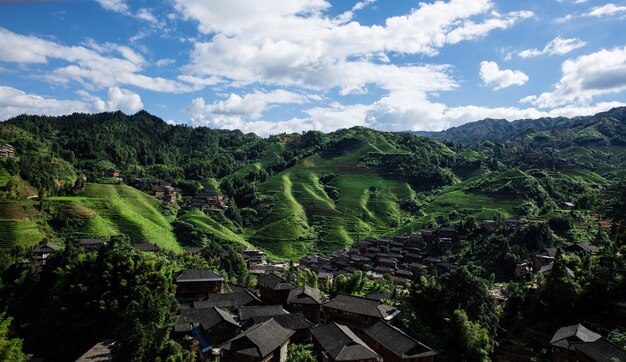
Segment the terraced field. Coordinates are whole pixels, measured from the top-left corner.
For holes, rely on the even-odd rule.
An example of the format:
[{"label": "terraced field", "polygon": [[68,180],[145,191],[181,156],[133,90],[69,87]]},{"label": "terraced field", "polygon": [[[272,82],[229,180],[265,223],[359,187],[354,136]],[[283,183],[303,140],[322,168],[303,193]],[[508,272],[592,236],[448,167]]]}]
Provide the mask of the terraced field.
[{"label": "terraced field", "polygon": [[[296,165],[274,176],[260,186],[259,191],[267,195],[275,197],[277,201],[270,207],[271,211],[262,224],[253,231],[249,231],[251,241],[277,255],[289,258],[312,252],[328,251],[349,245],[361,238],[385,234],[409,215],[398,206],[400,201],[411,196],[411,188],[404,182],[385,178],[371,169],[358,165],[360,158],[369,152],[394,153],[403,152],[379,137],[362,138],[357,146],[348,152],[326,155],[316,155],[303,159]],[[320,178],[330,174],[337,175],[327,183],[338,190],[338,196],[334,200],[326,192]]]},{"label": "terraced field", "polygon": [[25,209],[32,209],[31,202],[8,201],[6,202],[0,202],[0,248],[10,248],[16,245],[27,247],[35,245],[44,238],[44,234],[40,230],[39,225],[28,216]]},{"label": "terraced field", "polygon": [[210,216],[200,211],[191,211],[182,216],[179,220],[188,222],[200,229],[204,230],[221,238],[227,240],[240,244],[246,248],[252,248],[252,245],[245,240],[242,236],[234,232],[235,227],[230,220],[226,218],[223,214],[217,213]]},{"label": "terraced field", "polygon": [[129,186],[120,185],[88,184],[84,192],[80,196],[53,197],[48,200],[74,216],[84,218],[85,222],[80,231],[86,235],[105,237],[121,234],[127,234],[137,242],[152,242],[165,249],[176,251],[182,250],[173,233],[171,223],[174,217],[166,217],[158,210],[159,200]]}]

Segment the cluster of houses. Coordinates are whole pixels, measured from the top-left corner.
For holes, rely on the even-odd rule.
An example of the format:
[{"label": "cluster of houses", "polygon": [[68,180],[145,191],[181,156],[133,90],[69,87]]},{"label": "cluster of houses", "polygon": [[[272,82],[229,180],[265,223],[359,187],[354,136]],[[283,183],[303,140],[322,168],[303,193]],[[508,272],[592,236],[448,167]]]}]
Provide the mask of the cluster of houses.
[{"label": "cluster of houses", "polygon": [[[578,243],[561,248],[545,248],[539,251],[536,251],[529,254],[527,259],[519,262],[516,265],[514,273],[516,277],[520,278],[532,273],[536,273],[544,275],[548,275],[552,272],[553,263],[557,254],[559,251],[564,254],[594,254],[598,251],[597,247],[589,243]],[[571,278],[575,276],[573,271],[567,268],[567,272]]]},{"label": "cluster of houses", "polygon": [[397,327],[400,311],[395,307],[384,304],[378,299],[340,294],[331,300],[319,290],[308,286],[297,286],[275,274],[267,274],[260,276],[255,290],[227,282],[218,274],[211,270],[188,269],[175,274],[176,294],[180,304],[180,310],[175,322],[174,333],[184,337],[196,339],[206,360],[212,360],[220,355],[220,361],[286,361],[289,343],[304,343],[313,345],[313,353],[319,361],[432,361],[437,352],[409,336]]},{"label": "cluster of houses", "polygon": [[188,204],[188,208],[195,208],[199,209],[203,211],[208,211],[225,212],[228,208],[224,200],[224,195],[219,194],[213,189],[208,187],[201,190],[193,197],[192,201]]},{"label": "cluster of houses", "polygon": [[9,158],[11,158],[15,156],[15,147],[7,143],[2,143],[4,144],[0,145],[0,157]]},{"label": "cluster of houses", "polygon": [[441,250],[449,250],[455,248],[458,244],[458,235],[455,229],[447,227],[442,227],[437,230],[431,229],[425,229],[407,236],[396,236],[389,238],[366,239],[353,244],[350,248],[337,251],[328,257],[312,255],[302,258],[299,262],[299,268],[305,268],[316,272],[321,283],[332,279],[338,275],[352,273],[359,270],[364,271],[366,276],[373,280],[381,279],[386,274],[390,274],[395,284],[403,285],[417,277],[426,269],[434,269],[445,271],[455,267],[452,263],[442,260],[438,257],[428,255],[425,250],[426,244],[437,244]]},{"label": "cluster of houses", "polygon": [[163,180],[152,180],[148,179],[136,178],[133,182],[133,186],[138,189],[148,192],[161,200],[166,203],[175,204],[180,193],[180,189],[173,187],[171,183]]}]

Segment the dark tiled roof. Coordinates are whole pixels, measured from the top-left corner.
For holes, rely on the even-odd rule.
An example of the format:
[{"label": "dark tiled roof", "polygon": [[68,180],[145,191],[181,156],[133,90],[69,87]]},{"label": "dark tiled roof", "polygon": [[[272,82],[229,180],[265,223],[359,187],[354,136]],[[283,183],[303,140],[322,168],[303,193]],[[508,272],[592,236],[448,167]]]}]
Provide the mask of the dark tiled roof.
[{"label": "dark tiled roof", "polygon": [[261,324],[254,325],[239,335],[221,345],[222,349],[239,354],[262,358],[268,355],[288,340],[295,332],[295,331],[283,327],[273,319],[269,320]]},{"label": "dark tiled roof", "polygon": [[271,316],[277,315],[288,314],[281,305],[271,305],[267,306],[242,306],[238,309],[239,315],[239,319],[242,321],[248,320],[256,317]]},{"label": "dark tiled roof", "polygon": [[134,249],[138,251],[147,252],[157,252],[161,250],[157,245],[150,243],[140,243],[134,245]]},{"label": "dark tiled roof", "polygon": [[260,303],[260,301],[253,293],[248,290],[241,291],[243,292],[235,291],[232,293],[212,293],[208,294],[207,299],[199,301],[194,301],[194,308],[207,308],[215,306],[222,308],[232,309],[241,306],[245,306],[252,303]]},{"label": "dark tiled roof", "polygon": [[306,285],[304,286],[298,287],[291,290],[288,297],[287,303],[296,304],[320,304],[322,301],[322,296],[319,290],[315,288]]},{"label": "dark tiled roof", "polygon": [[101,245],[103,242],[103,240],[95,238],[83,238],[78,241],[79,246],[90,246]]},{"label": "dark tiled roof", "polygon": [[113,361],[113,351],[112,349],[115,343],[113,340],[102,340],[95,345],[75,361],[78,362],[96,362]]},{"label": "dark tiled roof", "polygon": [[33,250],[34,253],[43,253],[53,251],[57,251],[62,250],[60,246],[52,242],[49,241],[44,243],[40,244],[36,247]]},{"label": "dark tiled roof", "polygon": [[258,284],[276,290],[281,290],[290,289],[294,287],[293,285],[282,278],[273,274],[266,274],[257,278]]},{"label": "dark tiled roof", "polygon": [[215,307],[210,308],[203,308],[181,309],[181,313],[176,319],[174,328],[176,332],[188,332],[192,330],[195,325],[201,325],[205,329],[209,329],[222,322],[226,322],[236,327],[240,327],[239,323],[237,323],[230,313],[222,309]]},{"label": "dark tiled roof", "polygon": [[583,343],[575,345],[576,350],[577,350],[591,359],[597,361],[626,361],[626,351],[614,344],[603,338],[601,338],[593,342],[587,343]]},{"label": "dark tiled roof", "polygon": [[352,332],[348,327],[332,322],[332,323],[311,329],[311,333],[314,339],[318,342],[325,352],[329,354],[335,361],[348,361],[372,359],[381,357]]},{"label": "dark tiled roof", "polygon": [[185,269],[180,272],[176,275],[175,279],[177,283],[192,282],[199,282],[220,281],[224,281],[223,277],[212,270],[208,269]]},{"label": "dark tiled roof", "polygon": [[333,308],[333,309],[345,311],[357,314],[380,318],[384,316],[379,309],[379,301],[342,294],[339,294],[336,298],[322,305],[325,308]]},{"label": "dark tiled roof", "polygon": [[588,342],[594,342],[602,337],[598,334],[588,329],[581,324],[577,324],[569,326],[560,328],[556,331],[550,342],[552,344],[556,343],[560,341],[567,340],[571,343]]},{"label": "dark tiled roof", "polygon": [[384,322],[379,322],[362,332],[384,347],[395,355],[402,358],[416,358],[420,357],[433,356],[437,354],[437,352],[412,338],[397,328],[390,325]]},{"label": "dark tiled roof", "polygon": [[288,314],[269,316],[265,316],[255,317],[252,319],[255,325],[266,321],[273,318],[277,322],[282,326],[294,330],[307,329],[312,327],[314,324],[305,318],[304,314],[300,312],[298,313]]}]

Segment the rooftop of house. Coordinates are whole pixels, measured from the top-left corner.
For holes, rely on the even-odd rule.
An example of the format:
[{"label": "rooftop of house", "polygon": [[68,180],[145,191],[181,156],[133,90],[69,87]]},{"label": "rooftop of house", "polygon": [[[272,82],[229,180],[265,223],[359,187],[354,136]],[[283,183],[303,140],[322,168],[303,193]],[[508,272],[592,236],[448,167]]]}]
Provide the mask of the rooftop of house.
[{"label": "rooftop of house", "polygon": [[157,245],[150,243],[139,243],[134,245],[134,249],[138,251],[145,252],[157,252],[161,250]]},{"label": "rooftop of house", "polygon": [[112,349],[115,343],[113,340],[102,340],[96,344],[76,360],[76,362],[96,362],[113,361]]},{"label": "rooftop of house", "polygon": [[48,241],[38,245],[33,249],[33,253],[44,253],[55,252],[61,250],[60,246],[52,242]]},{"label": "rooftop of house", "polygon": [[177,283],[200,282],[223,282],[225,279],[214,271],[209,269],[184,269],[175,275],[175,279]]},{"label": "rooftop of house", "polygon": [[417,358],[437,355],[439,353],[418,341],[410,337],[399,329],[384,322],[379,322],[371,327],[364,330],[363,332],[368,336],[398,357],[405,358]]},{"label": "rooftop of house", "polygon": [[261,286],[276,290],[286,290],[294,288],[294,285],[288,282],[284,279],[274,274],[266,274],[257,278],[258,285]]},{"label": "rooftop of house", "polygon": [[295,330],[308,329],[314,326],[314,324],[308,320],[306,318],[302,312],[297,313],[269,316],[263,316],[255,317],[252,319],[255,325],[256,324],[262,323],[272,318],[282,326],[289,329]]},{"label": "rooftop of house", "polygon": [[290,292],[286,303],[295,304],[321,304],[323,298],[320,291],[318,289],[305,285],[292,289]]},{"label": "rooftop of house", "polygon": [[256,324],[232,339],[219,346],[223,349],[235,353],[260,358],[264,358],[287,341],[296,331],[281,326],[275,319],[270,319],[260,324]]},{"label": "rooftop of house", "polygon": [[594,342],[601,338],[601,335],[590,330],[585,327],[581,324],[577,324],[569,326],[562,327],[557,330],[553,336],[550,342],[552,345],[564,348],[569,348],[571,343],[585,343]]},{"label": "rooftop of house", "polygon": [[626,351],[618,346],[603,338],[601,338],[593,342],[577,344],[574,348],[594,361],[626,361]]},{"label": "rooftop of house", "polygon": [[212,307],[210,308],[200,308],[182,309],[180,314],[175,321],[174,330],[177,332],[190,332],[196,325],[200,325],[205,329],[210,329],[220,323],[225,322],[235,327],[240,327],[240,325],[229,312],[217,307]]},{"label": "rooftop of house", "polygon": [[392,317],[396,311],[396,309],[387,305],[380,305],[379,301],[370,299],[364,298],[343,294],[338,294],[336,298],[322,305],[325,308],[331,308],[356,314],[380,318],[387,318]]},{"label": "rooftop of house", "polygon": [[289,314],[283,309],[282,305],[266,305],[264,306],[242,306],[238,308],[239,318],[240,321],[244,321],[258,317],[271,316]]},{"label": "rooftop of house", "polygon": [[330,357],[336,361],[348,361],[363,360],[379,358],[380,356],[356,335],[346,326],[332,322],[332,323],[311,329],[311,333],[313,337]]},{"label": "rooftop of house", "polygon": [[81,238],[83,239],[79,239],[78,242],[79,246],[91,246],[100,245],[104,243],[104,241],[100,239],[94,238]]}]

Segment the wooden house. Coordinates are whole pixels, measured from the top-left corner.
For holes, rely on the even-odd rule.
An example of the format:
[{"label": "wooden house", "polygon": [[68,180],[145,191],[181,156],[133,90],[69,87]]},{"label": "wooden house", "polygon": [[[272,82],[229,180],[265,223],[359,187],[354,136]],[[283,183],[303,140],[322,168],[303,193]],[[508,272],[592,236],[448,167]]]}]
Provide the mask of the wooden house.
[{"label": "wooden house", "polygon": [[15,156],[15,147],[7,143],[3,143],[5,144],[0,145],[0,157],[11,158]]},{"label": "wooden house", "polygon": [[220,346],[222,353],[221,361],[226,362],[245,362],[286,361],[288,346],[290,342],[290,338],[294,335],[295,331],[282,326],[272,318],[267,321],[253,326]]},{"label": "wooden house", "polygon": [[139,243],[134,245],[134,249],[139,252],[159,252],[162,250],[157,245],[150,243]]},{"label": "wooden house", "polygon": [[552,356],[552,360],[556,362],[619,361],[626,361],[626,351],[605,339],[599,334],[588,329],[581,324],[577,324],[557,329],[550,342]]},{"label": "wooden house", "polygon": [[295,286],[279,276],[272,274],[265,274],[257,278],[257,287],[262,300],[272,304],[278,304],[286,306],[290,291],[295,287]]},{"label": "wooden house", "polygon": [[197,327],[201,328],[202,333],[207,341],[212,345],[221,344],[237,335],[241,331],[241,326],[228,311],[215,307],[210,308],[197,308],[181,309],[180,314],[177,318],[174,325],[174,332],[178,334],[191,334],[193,329]]},{"label": "wooden house", "polygon": [[49,241],[40,244],[33,249],[32,254],[32,262],[33,266],[38,267],[42,266],[46,264],[48,258],[50,258],[54,254],[61,250],[61,246]]},{"label": "wooden house", "polygon": [[333,322],[328,324],[319,326],[311,329],[311,333],[314,347],[314,353],[319,361],[338,361],[371,362],[377,362],[381,360],[380,355],[376,352],[362,340],[347,326]]},{"label": "wooden house", "polygon": [[362,331],[363,333],[364,341],[375,351],[382,357],[385,362],[432,362],[438,352],[430,348],[409,336],[399,329],[384,322],[379,322],[374,325]]},{"label": "wooden house", "polygon": [[180,300],[197,300],[207,298],[210,293],[223,293],[223,288],[224,278],[212,270],[206,269],[185,269],[180,272],[175,274],[174,278],[176,286],[176,297]]},{"label": "wooden house", "polygon": [[382,304],[378,301],[344,294],[340,294],[334,299],[321,305],[321,322],[326,323],[335,322],[347,325],[353,328],[365,328],[373,325],[381,320],[390,321],[394,319],[399,313],[397,309],[388,305]]},{"label": "wooden house", "polygon": [[305,285],[303,286],[297,287],[290,290],[287,301],[287,310],[293,313],[302,312],[305,317],[312,322],[316,323],[316,324],[320,322],[320,317],[321,305],[323,301],[323,297],[321,293],[318,289]]}]

